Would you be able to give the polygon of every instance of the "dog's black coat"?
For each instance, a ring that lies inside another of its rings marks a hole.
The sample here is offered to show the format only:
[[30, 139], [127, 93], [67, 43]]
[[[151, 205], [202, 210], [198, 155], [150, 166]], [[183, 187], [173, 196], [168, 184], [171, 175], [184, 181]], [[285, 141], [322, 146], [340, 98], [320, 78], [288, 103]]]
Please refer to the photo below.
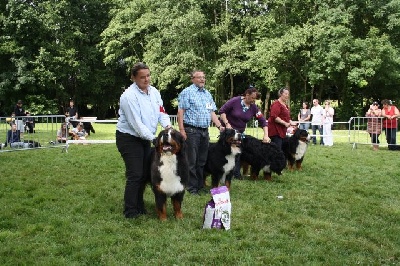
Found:
[[167, 197], [170, 197], [173, 205], [175, 216], [177, 218], [182, 218], [181, 206], [184, 197], [185, 189], [189, 174], [188, 161], [187, 161], [185, 140], [179, 131], [178, 131], [171, 128], [161, 131], [155, 141], [155, 149], [152, 150], [151, 179], [152, 190], [153, 190], [155, 197], [156, 209], [159, 219], [164, 220], [167, 218], [166, 213], [166, 205]]
[[309, 137], [308, 131], [301, 129], [297, 129], [292, 136], [287, 136], [283, 141], [282, 145], [282, 149], [284, 153], [287, 160], [288, 169], [293, 170], [295, 163], [297, 169], [302, 170], [302, 163], [307, 149], [307, 145]]
[[227, 128], [221, 132], [218, 141], [215, 143], [210, 143], [209, 145], [207, 161], [204, 170], [204, 180], [209, 173], [211, 175], [212, 187], [218, 187], [219, 184], [224, 184], [230, 189], [231, 180], [233, 175], [233, 171], [235, 164], [235, 158], [240, 152], [241, 134], [236, 131], [236, 130]]
[[254, 137], [247, 135], [242, 139], [242, 153], [240, 158], [242, 163], [244, 162], [251, 166], [251, 175], [252, 179], [257, 179], [259, 174], [260, 170], [263, 170], [265, 179], [270, 180], [271, 178], [271, 172], [274, 172], [280, 175], [282, 171], [286, 166], [286, 161], [284, 153], [279, 148], [276, 144], [272, 143], [264, 143], [260, 140]]
[[91, 122], [81, 122], [83, 123], [83, 127], [85, 131], [86, 131], [89, 136], [91, 132], [94, 133], [95, 133], [95, 130]]

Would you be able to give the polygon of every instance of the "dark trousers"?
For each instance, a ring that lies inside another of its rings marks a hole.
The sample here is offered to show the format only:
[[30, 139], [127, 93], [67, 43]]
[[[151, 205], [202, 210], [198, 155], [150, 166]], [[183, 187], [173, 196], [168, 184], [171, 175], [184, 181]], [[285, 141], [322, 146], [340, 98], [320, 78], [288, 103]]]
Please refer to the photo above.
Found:
[[116, 145], [124, 161], [126, 169], [125, 176], [126, 174], [126, 181], [124, 197], [124, 214], [127, 218], [136, 216], [145, 212], [143, 196], [145, 189], [146, 183], [150, 178], [150, 141], [146, 140], [124, 133], [117, 131], [116, 134]]
[[[312, 138], [313, 144], [316, 144], [316, 132], [318, 129], [320, 136], [323, 135], [323, 127], [318, 125], [312, 125], [312, 133], [314, 136]], [[322, 145], [324, 144], [323, 139], [323, 137], [320, 137], [320, 144]]]
[[388, 144], [388, 149], [391, 150], [395, 150], [397, 149], [396, 144], [396, 140], [397, 128], [384, 128], [387, 142]]
[[371, 142], [373, 144], [377, 144], [381, 143], [379, 141], [379, 135], [381, 134], [371, 133], [370, 132]]
[[185, 131], [187, 136], [186, 142], [187, 146], [187, 150], [189, 170], [189, 177], [187, 186], [187, 190], [192, 193], [198, 193], [200, 189], [204, 188], [204, 181], [203, 172], [206, 162], [208, 154], [209, 140], [209, 134], [208, 129], [200, 129], [192, 127], [185, 127]]
[[233, 175], [236, 179], [237, 178], [241, 177], [241, 165], [240, 154], [238, 154], [237, 156], [236, 154], [235, 161], [235, 165], [233, 171]]

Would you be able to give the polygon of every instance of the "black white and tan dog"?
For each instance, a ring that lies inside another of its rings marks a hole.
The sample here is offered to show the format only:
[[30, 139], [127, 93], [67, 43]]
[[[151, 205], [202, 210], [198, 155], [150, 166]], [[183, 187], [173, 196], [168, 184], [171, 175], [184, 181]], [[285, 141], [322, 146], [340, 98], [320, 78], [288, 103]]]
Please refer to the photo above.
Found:
[[293, 171], [295, 165], [298, 170], [302, 170], [302, 163], [308, 146], [309, 136], [308, 131], [301, 129], [297, 128], [291, 136], [287, 136], [283, 141], [282, 145], [282, 149], [284, 153], [287, 160], [288, 169]]
[[173, 207], [175, 217], [179, 219], [184, 218], [181, 209], [185, 191], [185, 187], [189, 175], [189, 171], [187, 157], [185, 153], [185, 140], [179, 131], [169, 128], [160, 132], [155, 142], [155, 148], [152, 153], [151, 176], [151, 184], [155, 197], [156, 211], [160, 220], [167, 220], [166, 206], [167, 198], [170, 197]]
[[274, 172], [280, 175], [282, 171], [286, 166], [286, 159], [284, 154], [275, 143], [264, 143], [260, 140], [254, 137], [247, 135], [245, 135], [242, 140], [242, 153], [240, 158], [243, 169], [243, 175], [247, 174], [249, 164], [251, 167], [251, 177], [254, 181], [258, 178], [260, 170], [263, 170], [264, 179], [268, 181], [272, 181], [272, 177], [271, 173]]
[[214, 188], [220, 185], [226, 185], [229, 189], [231, 184], [231, 180], [233, 175], [233, 171], [235, 164], [235, 157], [241, 153], [240, 145], [241, 141], [241, 135], [237, 130], [227, 128], [220, 132], [219, 138], [217, 142], [209, 144], [208, 155], [206, 163], [204, 170], [204, 180], [209, 173], [211, 176], [211, 183]]

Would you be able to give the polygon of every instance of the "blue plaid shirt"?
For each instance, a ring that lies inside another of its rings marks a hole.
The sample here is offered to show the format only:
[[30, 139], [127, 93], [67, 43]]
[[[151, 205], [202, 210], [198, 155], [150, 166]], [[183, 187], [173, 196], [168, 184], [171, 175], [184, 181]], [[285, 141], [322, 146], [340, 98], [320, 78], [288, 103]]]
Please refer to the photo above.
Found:
[[197, 127], [208, 128], [211, 122], [211, 113], [216, 111], [216, 106], [211, 94], [204, 88], [199, 88], [193, 84], [186, 88], [179, 94], [178, 99], [178, 108], [184, 110], [184, 115], [183, 119], [184, 123]]

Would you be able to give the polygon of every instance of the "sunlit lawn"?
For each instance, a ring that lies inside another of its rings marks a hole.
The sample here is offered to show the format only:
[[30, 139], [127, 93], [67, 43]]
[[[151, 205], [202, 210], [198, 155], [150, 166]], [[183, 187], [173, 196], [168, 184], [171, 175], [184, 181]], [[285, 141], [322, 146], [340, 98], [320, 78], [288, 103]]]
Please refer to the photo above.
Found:
[[[304, 171], [285, 172], [280, 176], [274, 175], [274, 182], [242, 180], [233, 180], [231, 192], [232, 214], [231, 231], [201, 229], [204, 206], [211, 195], [193, 196], [186, 194], [183, 207], [184, 219], [177, 222], [172, 216], [172, 208], [168, 205], [168, 221], [158, 222], [154, 209], [154, 199], [150, 189], [146, 189], [145, 200], [149, 214], [136, 220], [126, 220], [122, 214], [123, 192], [125, 183], [123, 162], [114, 144], [69, 145], [68, 154], [59, 149], [42, 149], [0, 153], [1, 176], [0, 181], [0, 265], [72, 265], [89, 264], [112, 265], [294, 265], [400, 265], [400, 189], [398, 160], [400, 153], [389, 151], [384, 147], [374, 153], [369, 145], [359, 145], [355, 148], [348, 143], [347, 132], [343, 130], [343, 138], [337, 138], [333, 147], [314, 146], [310, 145], [303, 165]], [[116, 125], [95, 124], [96, 134], [91, 135], [92, 139], [112, 139]], [[217, 129], [212, 129], [211, 136], [217, 136]], [[276, 196], [284, 196], [281, 201]]]

